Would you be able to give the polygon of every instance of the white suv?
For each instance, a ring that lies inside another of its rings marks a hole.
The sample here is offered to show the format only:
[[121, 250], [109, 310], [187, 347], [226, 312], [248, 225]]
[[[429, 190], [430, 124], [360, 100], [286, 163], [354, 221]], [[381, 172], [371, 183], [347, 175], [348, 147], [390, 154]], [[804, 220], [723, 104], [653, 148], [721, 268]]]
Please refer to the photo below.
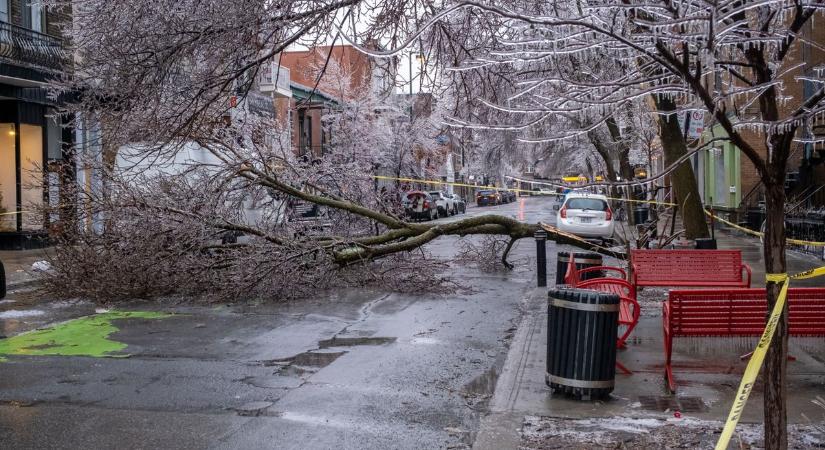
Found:
[[450, 215], [454, 212], [454, 200], [443, 192], [439, 191], [432, 191], [428, 192], [435, 201], [438, 208], [439, 217], [446, 217]]
[[558, 209], [557, 218], [557, 227], [562, 231], [574, 234], [581, 237], [611, 239], [614, 232], [614, 225], [613, 214], [606, 197], [602, 195], [571, 192], [566, 197], [560, 208], [556, 205], [554, 209]]

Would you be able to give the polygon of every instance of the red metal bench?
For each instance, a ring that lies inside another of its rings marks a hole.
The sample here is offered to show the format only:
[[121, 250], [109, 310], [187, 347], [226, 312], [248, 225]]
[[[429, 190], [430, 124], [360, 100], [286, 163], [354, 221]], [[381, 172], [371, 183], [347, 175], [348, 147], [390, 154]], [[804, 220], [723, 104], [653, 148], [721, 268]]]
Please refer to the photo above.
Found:
[[632, 274], [630, 282], [636, 287], [655, 286], [729, 287], [750, 287], [751, 275], [751, 270], [748, 265], [742, 263], [740, 250], [643, 250], [631, 250], [631, 264]]
[[[591, 289], [615, 294], [620, 297], [619, 325], [626, 327], [624, 332], [618, 339], [617, 344], [618, 348], [624, 348], [626, 340], [638, 323], [640, 312], [640, 308], [636, 298], [636, 288], [626, 281], [626, 272], [620, 268], [605, 266], [590, 267], [580, 270], [576, 270], [574, 255], [571, 254], [564, 282], [574, 288]], [[618, 273], [622, 278], [596, 278], [581, 280], [581, 275], [588, 272], [610, 271]]]
[[[670, 291], [667, 302], [663, 304], [663, 320], [664, 342], [666, 356], [665, 373], [670, 391], [675, 392], [676, 383], [673, 376], [671, 364], [674, 338], [692, 336], [726, 337], [731, 336], [760, 336], [764, 329], [767, 311], [766, 289], [752, 289], [700, 290], [678, 290]], [[825, 336], [825, 288], [789, 288], [788, 293], [789, 315], [789, 334], [793, 336]]]

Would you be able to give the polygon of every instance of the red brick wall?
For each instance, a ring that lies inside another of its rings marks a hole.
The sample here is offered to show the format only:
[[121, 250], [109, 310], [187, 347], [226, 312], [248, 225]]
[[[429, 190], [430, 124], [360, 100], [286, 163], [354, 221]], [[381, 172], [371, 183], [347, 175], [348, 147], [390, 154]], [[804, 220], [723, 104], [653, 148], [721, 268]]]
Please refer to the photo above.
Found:
[[[794, 79], [802, 75], [812, 67], [825, 63], [825, 53], [813, 47], [804, 49], [801, 41], [797, 40], [786, 57], [781, 72], [801, 62], [805, 62], [806, 64], [783, 75], [782, 79], [785, 87], [784, 94], [792, 98], [787, 103], [781, 104], [779, 109], [780, 119], [789, 117], [791, 113], [799, 107], [804, 98], [804, 86], [802, 81]], [[760, 177], [751, 161], [743, 155], [741, 166], [742, 194], [744, 201], [746, 195], [759, 183]], [[821, 25], [825, 18], [825, 14], [817, 13], [802, 31], [803, 35], [821, 45], [825, 44], [825, 27]], [[767, 148], [764, 135], [748, 132], [742, 132], [743, 136], [748, 143], [755, 148], [763, 159], [767, 157]], [[803, 156], [802, 146], [798, 144], [793, 144], [791, 156], [788, 163], [788, 171], [797, 171]], [[749, 204], [753, 204], [760, 198], [757, 194], [747, 200]]]

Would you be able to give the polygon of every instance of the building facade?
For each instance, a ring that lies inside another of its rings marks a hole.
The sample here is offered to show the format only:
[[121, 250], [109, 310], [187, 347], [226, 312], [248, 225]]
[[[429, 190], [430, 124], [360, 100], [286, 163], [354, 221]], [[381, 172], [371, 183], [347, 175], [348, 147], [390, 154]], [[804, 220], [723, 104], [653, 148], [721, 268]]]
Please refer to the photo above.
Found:
[[278, 109], [288, 109], [291, 115], [292, 141], [293, 150], [296, 155], [317, 158], [322, 157], [332, 138], [323, 126], [324, 116], [331, 110], [347, 102], [370, 95], [380, 98], [390, 98], [393, 94], [394, 84], [397, 67], [394, 59], [376, 59], [368, 56], [349, 45], [338, 46], [321, 46], [306, 50], [283, 52], [278, 60], [281, 65], [289, 69], [291, 77], [292, 99], [288, 102], [282, 102]]
[[[705, 187], [705, 203], [709, 204], [712, 196], [714, 205], [732, 209], [754, 207], [761, 205], [764, 199], [764, 191], [758, 171], [748, 158], [741, 156], [739, 150], [730, 144], [716, 146], [708, 151], [701, 152], [700, 158], [704, 158], [703, 180]], [[819, 12], [801, 29], [799, 43], [791, 48], [783, 63], [781, 79], [788, 99], [780, 104], [780, 117], [786, 117], [814, 94], [819, 85], [808, 80], [825, 64], [825, 27], [820, 26], [825, 14]], [[803, 206], [820, 207], [825, 205], [825, 146], [822, 142], [825, 137], [825, 121], [820, 120], [809, 129], [801, 127], [797, 132], [797, 139], [820, 139], [819, 143], [794, 143], [788, 165], [786, 189], [790, 203], [802, 202]], [[742, 137], [766, 159], [768, 151], [763, 135], [743, 130]], [[760, 114], [758, 104], [744, 106], [743, 119], [756, 118]], [[706, 132], [704, 138], [706, 143], [713, 136], [724, 136], [720, 127], [714, 127], [713, 134]]]
[[46, 244], [50, 224], [40, 208], [47, 202], [57, 202], [62, 185], [71, 174], [64, 172], [61, 163], [67, 160], [71, 151], [65, 151], [62, 143], [72, 139], [71, 131], [64, 127], [61, 119], [56, 113], [56, 104], [47, 97], [46, 83], [68, 69], [69, 59], [62, 42], [58, 25], [70, 16], [59, 11], [49, 10], [25, 0], [0, 0], [0, 249], [21, 249], [38, 247]]

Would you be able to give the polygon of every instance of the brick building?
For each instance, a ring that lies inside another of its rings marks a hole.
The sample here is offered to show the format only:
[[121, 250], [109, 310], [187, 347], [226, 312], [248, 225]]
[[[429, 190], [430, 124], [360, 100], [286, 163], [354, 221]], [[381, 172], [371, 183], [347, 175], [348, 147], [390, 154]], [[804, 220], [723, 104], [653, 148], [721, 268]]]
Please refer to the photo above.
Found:
[[[704, 189], [703, 195], [705, 203], [723, 209], [734, 209], [758, 205], [763, 199], [763, 189], [758, 172], [752, 162], [731, 143], [716, 144], [714, 149], [699, 153], [696, 175]], [[785, 95], [790, 97], [789, 101], [779, 104], [779, 118], [786, 118], [814, 93], [818, 85], [800, 78], [813, 73], [815, 67], [825, 65], [825, 52], [810, 43], [825, 44], [825, 27], [816, 25], [825, 19], [825, 14], [817, 13], [801, 30], [802, 38], [795, 43], [786, 57], [780, 72], [787, 70], [781, 77]], [[807, 195], [825, 183], [825, 145], [794, 143], [788, 165], [788, 175], [786, 184], [791, 202], [806, 199], [812, 205], [825, 206], [825, 188], [815, 195]], [[764, 135], [750, 131], [742, 131], [743, 138], [762, 155], [766, 159], [767, 149]], [[797, 130], [797, 137], [810, 137], [816, 134], [821, 139], [825, 132], [825, 122], [810, 129]], [[758, 119], [760, 112], [757, 103], [744, 108], [741, 120]], [[719, 125], [704, 135], [706, 141], [712, 137], [726, 136]]]
[[[371, 58], [349, 45], [340, 46], [323, 46], [301, 51], [293, 51], [283, 52], [278, 60], [281, 66], [290, 69], [292, 98], [288, 100], [276, 100], [276, 107], [281, 114], [288, 112], [291, 125], [293, 151], [298, 155], [310, 155], [316, 158], [322, 156], [331, 138], [323, 128], [323, 119], [326, 111], [350, 100], [369, 94], [371, 90], [376, 93], [390, 95], [394, 85], [395, 63], [391, 60], [378, 60]], [[322, 77], [318, 80], [318, 74], [325, 70]]]

